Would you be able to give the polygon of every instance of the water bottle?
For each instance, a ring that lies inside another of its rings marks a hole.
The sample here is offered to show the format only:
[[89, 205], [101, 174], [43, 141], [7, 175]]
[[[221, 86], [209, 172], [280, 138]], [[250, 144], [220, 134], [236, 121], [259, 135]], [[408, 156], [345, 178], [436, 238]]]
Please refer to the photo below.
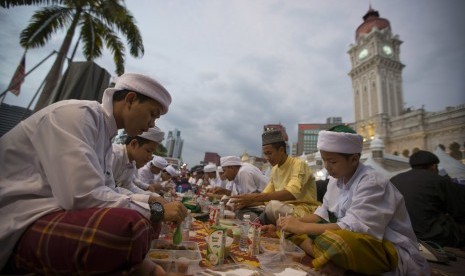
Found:
[[219, 219], [223, 219], [224, 218], [224, 214], [225, 206], [223, 201], [222, 200], [219, 204]]
[[248, 234], [250, 226], [250, 215], [248, 214], [244, 214], [241, 226], [241, 232], [240, 236], [239, 247], [241, 251], [246, 252], [248, 251]]
[[191, 211], [192, 210], [188, 209], [188, 212], [186, 217], [184, 221], [184, 227], [185, 229], [189, 229], [191, 228], [192, 220]]

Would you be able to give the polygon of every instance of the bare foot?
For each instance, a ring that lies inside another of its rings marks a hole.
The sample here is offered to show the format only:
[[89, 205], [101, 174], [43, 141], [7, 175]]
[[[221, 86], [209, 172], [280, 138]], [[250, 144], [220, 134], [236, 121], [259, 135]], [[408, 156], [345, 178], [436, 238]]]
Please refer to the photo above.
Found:
[[327, 262], [323, 267], [321, 271], [322, 274], [330, 276], [339, 276], [344, 275], [345, 271], [345, 270], [337, 266], [331, 262]]
[[150, 258], [145, 258], [143, 262], [133, 267], [131, 271], [131, 275], [152, 276], [166, 275], [165, 272], [162, 267], [156, 264], [149, 259]]
[[305, 253], [313, 257], [312, 241], [309, 239], [305, 239], [299, 246]]

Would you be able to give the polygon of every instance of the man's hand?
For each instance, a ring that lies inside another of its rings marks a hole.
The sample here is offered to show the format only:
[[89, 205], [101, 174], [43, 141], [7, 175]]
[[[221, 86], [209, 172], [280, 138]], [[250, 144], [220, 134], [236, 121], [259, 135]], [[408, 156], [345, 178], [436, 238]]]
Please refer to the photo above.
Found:
[[154, 192], [158, 192], [163, 189], [162, 188], [162, 187], [160, 183], [153, 183], [155, 184], [150, 184], [148, 188], [149, 191]]
[[263, 236], [271, 238], [277, 238], [276, 230], [277, 230], [276, 226], [272, 224], [268, 225], [264, 225], [260, 227], [261, 232]]
[[308, 225], [308, 223], [304, 223], [299, 219], [292, 216], [285, 216], [287, 217], [282, 217], [278, 219], [277, 224], [277, 226], [285, 231], [293, 233], [298, 235], [303, 234], [307, 234], [308, 231], [306, 230]]
[[263, 204], [263, 202], [260, 198], [260, 194], [258, 193], [253, 193], [249, 194], [246, 194], [234, 196], [231, 197], [231, 201], [234, 205], [234, 209], [237, 210], [250, 206], [254, 206], [258, 205]]
[[228, 195], [228, 197], [231, 193], [231, 191], [227, 189], [220, 187], [214, 187], [210, 189], [209, 188], [208, 192], [213, 194], [224, 195]]
[[169, 202], [166, 200], [161, 196], [156, 196], [152, 194], [152, 195], [149, 196], [148, 204], [149, 202], [149, 204], [153, 203], [158, 202], [163, 205]]
[[170, 202], [163, 205], [164, 209], [164, 221], [170, 221], [178, 223], [182, 222], [185, 218], [187, 214], [187, 208], [181, 203], [177, 201], [173, 201], [175, 202]]

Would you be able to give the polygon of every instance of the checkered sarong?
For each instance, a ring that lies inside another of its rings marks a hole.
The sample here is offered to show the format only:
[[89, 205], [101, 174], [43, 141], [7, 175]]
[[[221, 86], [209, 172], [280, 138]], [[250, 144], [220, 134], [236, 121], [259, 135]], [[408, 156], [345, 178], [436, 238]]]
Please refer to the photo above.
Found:
[[371, 235], [353, 232], [346, 230], [328, 230], [314, 239], [312, 245], [313, 253], [315, 258], [312, 262], [314, 269], [320, 269], [329, 261], [340, 267], [354, 272], [372, 275], [375, 275], [394, 270], [397, 266], [398, 260], [397, 252], [393, 244], [386, 240], [381, 241], [376, 239]]
[[89, 275], [96, 274], [117, 275], [129, 269], [143, 260], [150, 247], [151, 240], [155, 237], [155, 233], [150, 222], [136, 211], [123, 208], [94, 208], [85, 210], [67, 211], [59, 211], [44, 216], [36, 221], [25, 231], [17, 245], [10, 259], [8, 266], [12, 273], [32, 272], [42, 275]]

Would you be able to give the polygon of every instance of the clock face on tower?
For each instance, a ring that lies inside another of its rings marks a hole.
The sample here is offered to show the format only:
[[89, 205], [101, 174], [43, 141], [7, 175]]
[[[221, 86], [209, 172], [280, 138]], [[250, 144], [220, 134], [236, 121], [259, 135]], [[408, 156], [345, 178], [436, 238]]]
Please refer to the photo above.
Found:
[[387, 45], [384, 45], [382, 49], [383, 49], [383, 52], [387, 55], [391, 55], [392, 53], [393, 52], [391, 47]]
[[363, 59], [368, 56], [369, 53], [367, 48], [362, 49], [359, 53], [358, 56], [358, 57], [360, 60]]

